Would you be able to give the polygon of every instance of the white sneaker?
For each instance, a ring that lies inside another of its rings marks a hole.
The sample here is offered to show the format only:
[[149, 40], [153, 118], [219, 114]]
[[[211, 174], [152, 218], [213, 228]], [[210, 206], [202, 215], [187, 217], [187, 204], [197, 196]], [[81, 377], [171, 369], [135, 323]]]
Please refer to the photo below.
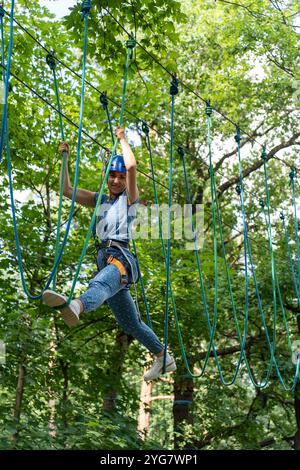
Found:
[[[74, 300], [72, 300], [69, 305], [61, 309], [64, 321], [70, 327], [76, 326], [79, 322], [80, 308], [79, 304]], [[54, 291], [50, 290], [45, 290], [43, 294], [43, 303], [51, 307], [59, 308], [60, 305], [64, 305], [67, 301], [67, 297]]]
[[[163, 366], [164, 358], [163, 356], [161, 357], [156, 359], [153, 364], [151, 368], [145, 373], [144, 378], [145, 381], [151, 381], [156, 379], [161, 375], [163, 371]], [[167, 354], [166, 363], [166, 372], [171, 372], [176, 370], [176, 364], [174, 359], [171, 355]]]

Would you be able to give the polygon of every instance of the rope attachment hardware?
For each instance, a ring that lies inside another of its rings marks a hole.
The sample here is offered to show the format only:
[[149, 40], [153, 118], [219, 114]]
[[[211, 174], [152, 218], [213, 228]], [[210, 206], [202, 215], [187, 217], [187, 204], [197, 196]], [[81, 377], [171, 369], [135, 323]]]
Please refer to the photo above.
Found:
[[53, 50], [52, 52], [48, 53], [46, 57], [46, 62], [48, 66], [49, 66], [52, 71], [54, 71], [56, 67], [56, 63], [55, 56], [54, 57], [55, 52]]
[[126, 46], [130, 51], [130, 59], [134, 58], [133, 57], [133, 49], [134, 49], [136, 45], [136, 41], [133, 36], [134, 35], [129, 35], [129, 37], [127, 41], [126, 42]]
[[179, 80], [175, 77], [177, 76], [173, 75], [172, 78], [170, 89], [170, 95], [173, 96], [177, 95], [178, 94], [178, 90]]
[[149, 135], [149, 127], [146, 122], [143, 121], [142, 124], [142, 129], [143, 133], [147, 136]]
[[289, 174], [290, 182], [290, 184], [292, 184], [296, 175], [296, 172], [294, 168], [293, 168]]
[[179, 145], [177, 149], [177, 151], [179, 155], [183, 160], [185, 156], [185, 151], [183, 145]]
[[87, 16], [88, 16], [92, 7], [92, 1], [90, 0], [85, 0], [82, 4], [81, 10], [82, 16], [82, 20]]
[[239, 145], [241, 141], [241, 133], [240, 128], [237, 124], [236, 129], [236, 133], [235, 137], [234, 137], [237, 144]]
[[209, 100], [206, 101], [206, 105], [205, 112], [208, 117], [210, 117], [212, 115], [213, 111], [213, 109], [211, 105], [211, 101]]
[[265, 201], [262, 199], [260, 199], [259, 204], [260, 205], [263, 210], [265, 206]]
[[103, 91], [100, 96], [100, 101], [103, 106], [104, 110], [107, 109], [108, 105], [108, 102], [107, 95], [106, 91]]
[[242, 190], [241, 185], [237, 185], [236, 188], [235, 188], [238, 195], [241, 195]]
[[261, 156], [262, 160], [266, 161], [268, 156], [267, 154], [266, 147], [267, 146], [263, 146], [263, 148]]

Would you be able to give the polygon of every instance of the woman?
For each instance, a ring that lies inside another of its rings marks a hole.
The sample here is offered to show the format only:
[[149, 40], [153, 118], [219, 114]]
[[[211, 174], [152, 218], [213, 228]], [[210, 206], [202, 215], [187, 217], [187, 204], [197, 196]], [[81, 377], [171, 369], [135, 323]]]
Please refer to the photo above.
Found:
[[[156, 379], [163, 372], [163, 362], [164, 348], [156, 335], [141, 319], [129, 290], [129, 285], [137, 281], [138, 271], [135, 259], [129, 249], [130, 233], [129, 229], [135, 215], [134, 204], [138, 201], [139, 193], [136, 178], [136, 159], [125, 137], [124, 129], [118, 127], [115, 132], [122, 149], [122, 155], [115, 156], [112, 161], [107, 181], [109, 195], [103, 195], [96, 224], [96, 232], [101, 241], [98, 247], [97, 264], [99, 272], [90, 282], [88, 290], [65, 306], [68, 297], [50, 290], [46, 290], [43, 295], [43, 302], [50, 307], [60, 307], [65, 323], [69, 326], [74, 326], [78, 323], [80, 315], [84, 312], [89, 312], [98, 308], [106, 301], [113, 312], [117, 321], [124, 332], [134, 337], [152, 353], [156, 356], [154, 363], [144, 376], [147, 381]], [[76, 189], [76, 202], [84, 206], [95, 207], [99, 194], [83, 189]], [[68, 165], [66, 165], [64, 180], [64, 195], [72, 200], [73, 191], [68, 172]], [[176, 365], [173, 357], [167, 353], [166, 372], [176, 371]], [[68, 163], [69, 151], [68, 143], [61, 142], [59, 149], [61, 153], [66, 152]]]

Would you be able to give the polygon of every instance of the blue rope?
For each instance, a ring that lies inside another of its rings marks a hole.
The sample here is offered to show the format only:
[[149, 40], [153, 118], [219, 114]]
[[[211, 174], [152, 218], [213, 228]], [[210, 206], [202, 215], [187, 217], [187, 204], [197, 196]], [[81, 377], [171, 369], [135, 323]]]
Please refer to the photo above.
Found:
[[[4, 39], [4, 25], [3, 21], [4, 15], [4, 11], [3, 7], [0, 6], [0, 17], [1, 35], [1, 61], [4, 67], [5, 65], [5, 58]], [[5, 69], [3, 68], [2, 67], [3, 85], [4, 87], [5, 77]]]
[[174, 125], [175, 103], [175, 97], [178, 93], [178, 81], [174, 76], [171, 83], [170, 91], [171, 97], [171, 120], [170, 139], [171, 137], [170, 146], [169, 173], [169, 180], [168, 203], [168, 220], [167, 243], [167, 250], [166, 273], [166, 299], [165, 308], [164, 331], [164, 349], [163, 370], [164, 374], [166, 370], [166, 361], [168, 346], [168, 332], [169, 310], [169, 303], [170, 269], [171, 243], [170, 244], [171, 232], [171, 217], [172, 195], [172, 187], [173, 165], [173, 154], [174, 132]]
[[[244, 329], [244, 333], [238, 365], [239, 366], [241, 365], [242, 361], [245, 356], [244, 352], [246, 343], [248, 329], [249, 309], [249, 289], [248, 268], [247, 245], [247, 229], [245, 209], [244, 198], [244, 194], [243, 173], [241, 159], [240, 151], [241, 149], [240, 144], [241, 140], [240, 129], [237, 125], [235, 140], [237, 144], [237, 149], [239, 168], [239, 175], [240, 183], [236, 188], [240, 198], [242, 211], [243, 231], [244, 256], [245, 276], [245, 308]], [[237, 366], [236, 377], [239, 369]]]
[[292, 187], [293, 206], [294, 210], [294, 222], [295, 230], [296, 244], [297, 262], [298, 280], [300, 283], [300, 256], [299, 235], [299, 227], [297, 211], [296, 198], [295, 185], [295, 181], [296, 174], [294, 170], [292, 170], [289, 175], [290, 179], [290, 183]]
[[[112, 149], [111, 155], [109, 160], [107, 166], [102, 184], [94, 211], [88, 230], [86, 238], [78, 264], [75, 275], [70, 292], [67, 303], [71, 301], [82, 264], [92, 232], [96, 219], [96, 215], [101, 202], [104, 190], [108, 177], [113, 157], [115, 153], [118, 141], [117, 139], [116, 139]], [[124, 74], [123, 89], [121, 107], [121, 111], [119, 121], [119, 125], [122, 126], [124, 118], [127, 84], [128, 78], [128, 74], [130, 59], [132, 55], [132, 49], [133, 41], [131, 41], [129, 45], [127, 40], [127, 54]]]
[[[136, 259], [139, 278], [139, 282], [141, 289], [147, 317], [148, 325], [152, 330], [152, 323], [151, 316], [145, 289], [144, 284], [144, 282], [141, 273], [139, 259], [137, 251], [136, 244], [134, 239], [132, 239], [132, 241], [134, 252]], [[109, 110], [108, 105], [108, 101], [107, 97], [106, 92], [103, 92], [100, 96], [100, 101], [102, 104], [106, 114], [107, 119], [109, 126], [111, 136], [112, 144], [114, 147], [115, 139], [112, 124]]]
[[[249, 261], [251, 268], [252, 272], [255, 286], [258, 297], [259, 309], [261, 306], [261, 302], [258, 287], [256, 281], [255, 272], [252, 257], [250, 243], [248, 235], [245, 206], [244, 199], [244, 192], [243, 175], [240, 151], [240, 146], [241, 138], [240, 133], [240, 129], [237, 125], [236, 132], [235, 140], [237, 143], [238, 156], [239, 164], [239, 170], [240, 184], [236, 187], [236, 191], [240, 198], [240, 205], [242, 213], [243, 224], [244, 246], [245, 274], [246, 272], [247, 311], [246, 310], [245, 321], [247, 317], [247, 324], [248, 322], [248, 291], [249, 287], [248, 272], [247, 253], [249, 257]], [[271, 357], [270, 361], [267, 367], [265, 380], [259, 380], [259, 388], [265, 388], [268, 384], [272, 369], [273, 357]], [[253, 384], [258, 388], [258, 382], [256, 382], [254, 378], [248, 362], [246, 356], [245, 356], [246, 365], [250, 378]], [[266, 335], [268, 335], [268, 331], [263, 316], [263, 322], [265, 327]], [[263, 311], [261, 310], [262, 315], [264, 315]]]
[[[198, 273], [200, 284], [201, 293], [203, 300], [205, 316], [209, 331], [210, 340], [202, 368], [201, 372], [196, 376], [201, 377], [205, 372], [210, 356], [211, 349], [213, 349], [213, 353], [219, 373], [221, 379], [222, 373], [219, 362], [214, 343], [214, 336], [216, 331], [217, 317], [217, 311], [214, 312], [213, 326], [211, 326], [205, 290], [201, 263], [199, 255], [199, 251], [197, 245], [197, 240], [193, 218], [191, 217], [192, 232], [194, 236], [194, 243], [196, 260]], [[189, 205], [193, 204], [192, 203], [189, 186], [186, 164], [185, 152], [183, 146], [179, 146], [177, 150], [182, 160], [185, 184], [186, 194], [186, 200]], [[193, 374], [192, 375], [184, 353], [183, 357], [186, 367], [190, 377], [194, 378], [196, 375]], [[207, 115], [208, 117], [211, 116], [212, 108], [208, 107], [206, 110], [208, 114]], [[211, 149], [210, 144], [210, 135], [208, 138], [209, 149]], [[180, 338], [181, 334], [179, 329]]]
[[[59, 250], [60, 233], [61, 221], [61, 216], [63, 200], [63, 191], [65, 174], [66, 162], [66, 152], [63, 152], [63, 158], [61, 174], [60, 189], [59, 203], [57, 223], [56, 243], [55, 250], [55, 262], [58, 256]], [[53, 54], [49, 53], [46, 58], [46, 61], [52, 71], [53, 75], [54, 85], [57, 104], [57, 108], [59, 113], [59, 118], [61, 137], [62, 141], [64, 141], [65, 137], [62, 117], [60, 100], [57, 80], [56, 71], [56, 62], [55, 58]], [[53, 279], [53, 285], [52, 287], [54, 291], [56, 288], [56, 281], [57, 271]]]
[[294, 290], [297, 300], [298, 308], [300, 308], [300, 304], [299, 291], [296, 278], [293, 260], [292, 259], [292, 255], [289, 243], [289, 239], [287, 229], [285, 222], [285, 216], [283, 212], [281, 212], [280, 215], [280, 220], [281, 218], [285, 237], [286, 249], [287, 247], [289, 263], [292, 275]]
[[[84, 41], [83, 64], [82, 81], [79, 128], [78, 139], [76, 163], [74, 183], [74, 187], [71, 205], [69, 219], [67, 225], [66, 230], [59, 253], [45, 286], [40, 294], [35, 296], [30, 293], [27, 288], [25, 279], [21, 253], [20, 248], [18, 232], [16, 220], [15, 205], [13, 191], [12, 172], [10, 154], [10, 150], [8, 134], [8, 130], [7, 128], [6, 148], [10, 195], [11, 199], [11, 204], [13, 223], [17, 255], [18, 263], [20, 270], [21, 281], [24, 291], [29, 298], [33, 300], [41, 299], [42, 295], [42, 292], [49, 287], [55, 275], [63, 254], [64, 249], [66, 244], [71, 224], [75, 204], [77, 183], [78, 183], [81, 143], [83, 124], [85, 81], [87, 47], [88, 16], [85, 16]], [[12, 47], [12, 38], [13, 30], [12, 26], [13, 20], [13, 10], [11, 16], [10, 43]], [[7, 66], [6, 82], [7, 80], [10, 67]], [[4, 128], [7, 121], [7, 116], [5, 115], [5, 119]], [[9, 56], [11, 56], [11, 51], [9, 48]]]
[[[0, 164], [2, 160], [2, 156], [4, 141], [4, 136], [5, 132], [8, 132], [7, 125], [7, 108], [8, 94], [10, 75], [11, 63], [13, 47], [14, 25], [14, 0], [12, 0], [11, 4], [10, 23], [10, 35], [9, 40], [8, 55], [6, 72], [4, 84], [4, 102], [2, 118], [2, 122], [0, 140]], [[1, 23], [3, 29], [3, 16], [1, 15], [2, 20]], [[4, 47], [3, 44], [3, 38], [2, 41], [2, 47]], [[3, 54], [3, 60], [4, 58], [4, 52]]]

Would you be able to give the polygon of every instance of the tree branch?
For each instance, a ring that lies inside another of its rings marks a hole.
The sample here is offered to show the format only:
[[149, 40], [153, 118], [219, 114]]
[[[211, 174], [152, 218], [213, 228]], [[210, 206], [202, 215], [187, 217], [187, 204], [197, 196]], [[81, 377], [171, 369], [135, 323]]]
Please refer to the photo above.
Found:
[[[276, 153], [285, 148], [287, 148], [293, 145], [297, 142], [298, 137], [300, 136], [300, 132], [293, 135], [288, 141], [284, 142], [276, 146], [268, 153], [267, 157], [267, 161], [275, 157]], [[236, 184], [240, 181], [240, 177], [237, 175], [221, 185], [218, 191], [218, 197], [220, 197], [223, 193]], [[245, 178], [258, 169], [263, 165], [263, 160], [261, 159], [251, 165], [243, 171], [243, 176]]]

